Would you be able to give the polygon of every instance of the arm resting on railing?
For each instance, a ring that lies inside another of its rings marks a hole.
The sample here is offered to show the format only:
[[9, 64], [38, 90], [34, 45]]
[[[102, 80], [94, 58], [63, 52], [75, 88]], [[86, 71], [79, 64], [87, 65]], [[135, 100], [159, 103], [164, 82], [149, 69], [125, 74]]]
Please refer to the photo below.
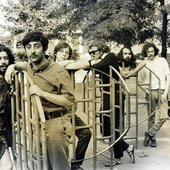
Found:
[[37, 85], [34, 85], [30, 87], [30, 95], [36, 94], [37, 95], [43, 98], [44, 98], [49, 101], [57, 105], [69, 107], [73, 105], [74, 103], [70, 101], [65, 97], [63, 96], [65, 95], [58, 95], [46, 92], [40, 89]]
[[15, 70], [25, 70], [27, 63], [28, 62], [19, 62], [15, 64], [13, 64], [9, 66], [8, 67], [5, 74], [5, 80], [10, 84], [12, 84], [12, 80], [14, 76], [15, 72]]

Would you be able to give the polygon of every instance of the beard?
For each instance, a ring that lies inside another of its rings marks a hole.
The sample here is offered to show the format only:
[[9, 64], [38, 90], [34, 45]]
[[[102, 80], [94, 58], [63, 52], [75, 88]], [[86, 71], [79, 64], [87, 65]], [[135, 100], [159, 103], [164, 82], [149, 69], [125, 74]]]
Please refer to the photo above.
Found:
[[0, 74], [3, 75], [4, 75], [7, 69], [7, 66], [1, 66], [0, 69]]
[[131, 58], [125, 58], [127, 59], [123, 59], [124, 66], [127, 67], [131, 65]]

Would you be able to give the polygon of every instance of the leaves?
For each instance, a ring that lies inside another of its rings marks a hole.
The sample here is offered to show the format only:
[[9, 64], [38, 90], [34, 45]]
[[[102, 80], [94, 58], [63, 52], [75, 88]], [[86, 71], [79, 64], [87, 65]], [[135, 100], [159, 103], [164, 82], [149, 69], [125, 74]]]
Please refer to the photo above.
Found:
[[49, 3], [45, 4], [45, 1], [41, 0], [36, 1], [36, 3], [32, 3], [35, 1], [29, 1], [25, 0], [24, 3], [20, 3], [18, 4], [10, 2], [10, 4], [4, 8], [6, 13], [6, 17], [9, 21], [14, 23], [13, 28], [9, 27], [11, 34], [17, 36], [31, 30], [41, 30], [46, 33], [49, 38], [63, 38], [67, 34], [71, 35], [78, 30], [82, 31], [83, 40], [87, 42], [92, 39], [101, 39], [107, 41], [115, 41], [122, 44], [127, 44], [131, 45], [135, 43], [139, 43], [143, 42], [148, 38], [155, 36], [155, 24], [159, 18], [155, 16], [155, 10], [157, 6], [157, 1], [145, 0], [97, 0], [62, 0], [64, 1], [57, 0], [53, 1], [50, 5]]

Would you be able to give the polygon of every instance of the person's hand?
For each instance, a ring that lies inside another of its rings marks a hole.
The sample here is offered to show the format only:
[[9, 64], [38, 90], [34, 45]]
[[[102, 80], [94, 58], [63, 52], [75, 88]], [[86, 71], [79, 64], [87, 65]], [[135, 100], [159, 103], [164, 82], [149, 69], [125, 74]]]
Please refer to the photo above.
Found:
[[30, 95], [34, 95], [34, 94], [38, 96], [42, 96], [43, 91], [36, 85], [32, 85], [29, 90], [30, 94]]
[[163, 103], [167, 100], [167, 96], [164, 92], [161, 96], [160, 102]]
[[11, 65], [9, 65], [6, 71], [5, 76], [5, 80], [8, 82], [6, 83], [12, 84], [13, 79], [15, 72], [15, 65], [13, 64]]
[[122, 77], [126, 79], [129, 78], [128, 72], [121, 72]]

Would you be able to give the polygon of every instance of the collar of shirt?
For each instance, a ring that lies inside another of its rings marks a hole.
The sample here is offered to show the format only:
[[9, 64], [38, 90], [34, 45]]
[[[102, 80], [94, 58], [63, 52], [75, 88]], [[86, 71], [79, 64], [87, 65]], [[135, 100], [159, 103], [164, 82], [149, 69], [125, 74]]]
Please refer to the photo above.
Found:
[[101, 59], [104, 59], [108, 54], [109, 53], [104, 53], [101, 57]]
[[51, 60], [48, 59], [48, 61], [47, 59], [45, 63], [44, 61], [44, 64], [39, 67], [35, 69], [35, 67], [34, 69], [31, 63], [30, 64], [32, 69], [35, 73], [40, 72], [44, 70], [50, 65], [51, 61]]

